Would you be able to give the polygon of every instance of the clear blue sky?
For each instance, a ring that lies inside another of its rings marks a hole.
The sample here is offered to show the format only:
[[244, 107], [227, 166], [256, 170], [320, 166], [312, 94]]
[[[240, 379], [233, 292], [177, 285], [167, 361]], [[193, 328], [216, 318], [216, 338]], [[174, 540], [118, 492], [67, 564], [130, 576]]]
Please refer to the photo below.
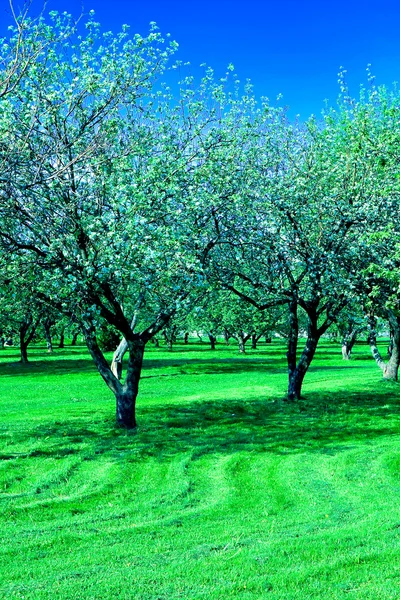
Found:
[[[311, 113], [320, 114], [325, 97], [333, 103], [338, 93], [337, 76], [340, 65], [347, 69], [351, 91], [357, 95], [359, 83], [366, 83], [366, 66], [370, 62], [377, 81], [389, 86], [395, 81], [400, 81], [400, 0], [361, 1], [357, 0], [230, 0], [84, 0], [84, 11], [93, 9], [105, 29], [118, 31], [123, 23], [130, 24], [132, 32], [147, 33], [149, 21], [156, 21], [162, 33], [169, 33], [180, 44], [179, 59], [190, 61], [194, 68], [204, 62], [211, 65], [222, 77], [228, 64], [232, 62], [241, 80], [251, 78], [258, 96], [266, 95], [273, 101], [279, 93], [283, 93], [283, 103], [289, 105], [292, 117], [299, 112], [303, 120]], [[81, 0], [48, 0], [47, 10], [65, 10], [75, 15], [81, 12]], [[3, 33], [10, 19], [7, 0], [0, 0], [0, 32]], [[33, 0], [33, 13], [40, 11], [41, 0]], [[22, 4], [22, 0], [15, 0], [15, 5]]]

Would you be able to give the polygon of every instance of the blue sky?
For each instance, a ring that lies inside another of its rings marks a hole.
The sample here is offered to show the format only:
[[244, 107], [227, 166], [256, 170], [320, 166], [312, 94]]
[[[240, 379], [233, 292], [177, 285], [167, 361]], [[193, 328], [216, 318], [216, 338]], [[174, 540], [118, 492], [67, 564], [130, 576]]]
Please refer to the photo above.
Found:
[[[400, 81], [400, 1], [390, 0], [373, 1], [275, 0], [201, 0], [84, 0], [84, 10], [94, 9], [104, 29], [118, 31], [123, 23], [130, 24], [132, 32], [147, 33], [149, 21], [156, 21], [162, 33], [169, 33], [179, 44], [179, 59], [191, 62], [194, 69], [204, 62], [212, 66], [222, 77], [228, 64], [233, 63], [241, 81], [250, 78], [253, 82], [256, 95], [269, 97], [273, 101], [280, 92], [283, 96], [283, 103], [290, 106], [290, 115], [300, 114], [303, 120], [311, 113], [320, 114], [326, 97], [333, 104], [338, 93], [337, 74], [340, 66], [346, 67], [351, 91], [357, 94], [360, 83], [366, 83], [366, 66], [370, 62], [377, 81], [389, 86], [395, 81]], [[81, 10], [81, 0], [48, 0], [47, 10], [66, 10], [77, 16]], [[0, 0], [0, 30], [2, 34], [10, 20], [7, 0]], [[42, 0], [33, 0], [32, 13], [39, 12]], [[22, 4], [22, 0], [15, 0], [15, 5]]]

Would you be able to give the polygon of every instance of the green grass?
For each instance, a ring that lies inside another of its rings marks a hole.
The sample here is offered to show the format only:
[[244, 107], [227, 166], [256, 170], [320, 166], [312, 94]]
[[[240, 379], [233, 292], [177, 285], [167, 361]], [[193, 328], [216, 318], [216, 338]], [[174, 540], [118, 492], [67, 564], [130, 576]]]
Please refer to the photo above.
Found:
[[40, 347], [32, 350], [30, 366], [20, 366], [15, 348], [0, 352], [1, 412], [0, 441], [0, 598], [55, 599], [215, 600], [228, 598], [266, 600], [338, 599], [383, 600], [400, 597], [400, 391], [397, 385], [380, 382], [380, 373], [365, 348], [357, 347], [354, 361], [341, 361], [339, 346], [325, 342], [304, 384], [305, 398], [294, 406], [281, 402], [286, 386], [284, 348], [275, 343], [239, 357], [235, 347], [220, 347], [213, 353], [204, 345], [179, 346], [172, 354], [152, 348], [146, 355], [138, 405], [139, 430], [135, 433], [114, 428], [114, 402], [83, 348], [58, 350], [50, 357]]

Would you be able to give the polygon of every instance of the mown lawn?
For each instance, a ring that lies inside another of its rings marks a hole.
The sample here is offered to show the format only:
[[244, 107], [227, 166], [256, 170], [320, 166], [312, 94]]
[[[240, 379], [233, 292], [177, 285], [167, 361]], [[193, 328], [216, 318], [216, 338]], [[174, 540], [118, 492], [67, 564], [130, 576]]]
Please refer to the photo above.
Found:
[[304, 399], [294, 406], [282, 402], [286, 384], [284, 347], [275, 342], [241, 357], [234, 346], [219, 345], [216, 353], [198, 344], [177, 347], [172, 353], [153, 348], [147, 352], [138, 405], [138, 432], [127, 432], [114, 428], [114, 401], [83, 348], [58, 350], [50, 357], [40, 347], [31, 352], [31, 365], [21, 367], [16, 349], [0, 351], [1, 420], [0, 437], [0, 598], [51, 599], [218, 600], [227, 598], [279, 600], [338, 599], [383, 600], [400, 597], [400, 395], [398, 385], [383, 383], [366, 347], [357, 347], [352, 362], [341, 361], [339, 345], [325, 342], [304, 384]]

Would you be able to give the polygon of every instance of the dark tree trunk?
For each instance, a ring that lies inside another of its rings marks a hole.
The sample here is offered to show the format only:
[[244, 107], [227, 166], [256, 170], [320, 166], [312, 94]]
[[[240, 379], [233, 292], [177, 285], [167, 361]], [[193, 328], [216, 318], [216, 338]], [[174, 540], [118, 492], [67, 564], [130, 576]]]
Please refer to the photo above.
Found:
[[258, 341], [260, 340], [263, 334], [261, 333], [257, 335], [257, 333], [253, 332], [251, 335], [252, 345], [252, 349], [256, 350]]
[[300, 398], [301, 386], [302, 382], [296, 385], [296, 376], [298, 336], [299, 331], [298, 320], [298, 305], [296, 300], [292, 300], [289, 304], [289, 331], [287, 356], [288, 374], [289, 383], [288, 388], [288, 400], [292, 401]]
[[24, 364], [28, 363], [28, 356], [27, 352], [28, 344], [25, 343], [20, 340], [20, 358], [21, 356], [20, 362]]
[[288, 388], [288, 401], [294, 401], [300, 399], [301, 395], [303, 381], [309, 367], [315, 355], [318, 343], [321, 337], [332, 323], [332, 316], [327, 317], [324, 323], [318, 329], [318, 315], [322, 313], [317, 311], [318, 303], [303, 303], [302, 307], [306, 311], [308, 319], [306, 343], [299, 360], [297, 362], [297, 352], [299, 328], [298, 321], [298, 306], [296, 301], [292, 300], [289, 304], [289, 320], [290, 328], [287, 354], [289, 383]]
[[189, 338], [189, 332], [185, 332], [184, 337], [184, 344], [188, 344]]
[[237, 336], [234, 336], [238, 342], [239, 352], [242, 353], [246, 353], [245, 346], [247, 342], [250, 338], [252, 334], [246, 334], [242, 331], [240, 331], [235, 335]]
[[59, 349], [63, 349], [65, 346], [65, 329], [63, 326], [60, 331], [59, 345], [58, 346]]
[[100, 374], [109, 388], [114, 392], [116, 400], [116, 417], [117, 425], [130, 429], [136, 427], [136, 422], [135, 409], [143, 358], [145, 343], [139, 336], [127, 343], [129, 355], [125, 380], [123, 385], [114, 374], [108, 364], [97, 342], [95, 331], [93, 326], [88, 326], [84, 328], [85, 339], [90, 353]]
[[341, 332], [343, 333], [342, 340], [342, 356], [344, 360], [349, 360], [351, 357], [351, 353], [359, 335], [363, 330], [365, 326], [360, 326], [354, 319], [350, 317], [347, 321], [346, 328]]
[[44, 333], [47, 346], [47, 350], [49, 354], [53, 352], [53, 348], [51, 330], [52, 325], [53, 326], [54, 322], [50, 318], [46, 318], [43, 322]]
[[356, 341], [357, 337], [357, 332], [353, 331], [348, 334], [345, 335], [342, 341], [342, 356], [343, 360], [349, 360], [351, 357], [352, 350]]
[[217, 339], [216, 338], [211, 331], [208, 335], [209, 339], [211, 348], [211, 350], [215, 350], [216, 348], [216, 343]]
[[256, 350], [257, 348], [257, 344], [258, 338], [256, 334], [254, 332], [251, 337], [252, 342], [252, 346], [251, 346], [253, 350]]
[[389, 359], [392, 355], [394, 344], [394, 335], [392, 327], [390, 325], [390, 340], [387, 351], [387, 352]]
[[73, 333], [71, 342], [71, 346], [76, 346], [78, 335], [79, 337], [79, 330]]
[[176, 342], [176, 326], [172, 325], [172, 326], [165, 329], [163, 331], [164, 338], [167, 346], [168, 351], [172, 351], [173, 347], [173, 343]]
[[20, 349], [21, 363], [28, 363], [28, 358], [27, 349], [35, 334], [39, 321], [34, 322], [33, 318], [29, 313], [25, 318], [20, 325], [19, 332]]
[[230, 336], [230, 334], [226, 328], [224, 328], [223, 333], [224, 340], [226, 345], [229, 345], [230, 341], [231, 334]]
[[265, 342], [267, 343], [271, 343], [272, 341], [272, 340], [271, 336], [267, 335], [269, 336], [265, 336]]
[[119, 426], [129, 429], [136, 428], [136, 417], [135, 412], [136, 402], [141, 374], [145, 345], [143, 341], [139, 341], [129, 344], [129, 356], [125, 381], [121, 392], [116, 394], [116, 419]]

